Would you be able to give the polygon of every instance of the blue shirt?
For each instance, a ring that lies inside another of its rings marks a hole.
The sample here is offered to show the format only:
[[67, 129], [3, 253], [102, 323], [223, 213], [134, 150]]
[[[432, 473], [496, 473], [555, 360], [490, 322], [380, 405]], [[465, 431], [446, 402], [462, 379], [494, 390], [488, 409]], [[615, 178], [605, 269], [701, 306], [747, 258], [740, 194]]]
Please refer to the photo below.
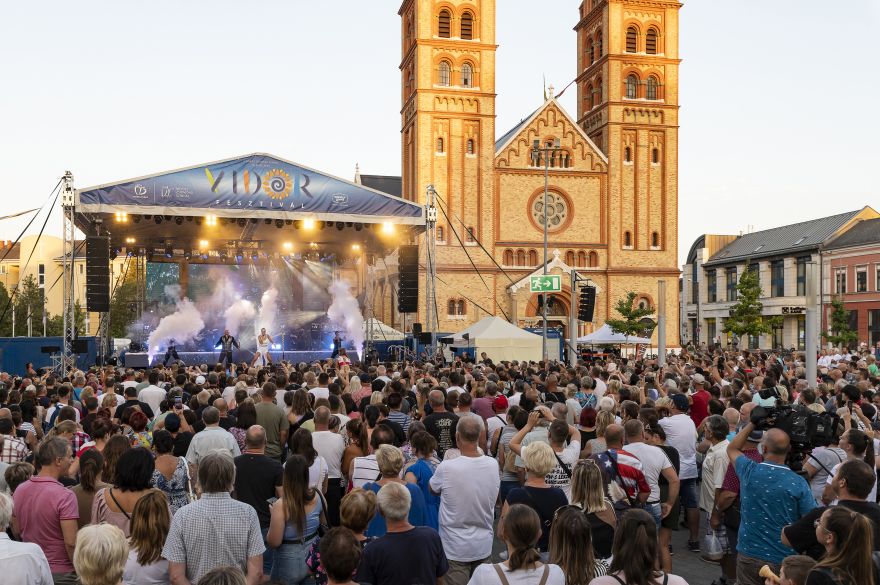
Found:
[[782, 528], [795, 522], [815, 507], [815, 502], [807, 481], [785, 466], [766, 462], [758, 463], [741, 454], [734, 464], [741, 486], [741, 520], [737, 550], [745, 555], [779, 564], [787, 556], [796, 554], [794, 550], [782, 544], [780, 538]]
[[[406, 487], [411, 496], [411, 505], [408, 517], [409, 523], [414, 526], [426, 526], [426, 506], [423, 494], [419, 487], [413, 484], [407, 483]], [[366, 532], [366, 536], [371, 537], [378, 537], [385, 536], [387, 532], [387, 527], [385, 519], [378, 510], [369, 525]], [[377, 494], [382, 486], [375, 482], [371, 482], [364, 485], [363, 489], [372, 491]]]

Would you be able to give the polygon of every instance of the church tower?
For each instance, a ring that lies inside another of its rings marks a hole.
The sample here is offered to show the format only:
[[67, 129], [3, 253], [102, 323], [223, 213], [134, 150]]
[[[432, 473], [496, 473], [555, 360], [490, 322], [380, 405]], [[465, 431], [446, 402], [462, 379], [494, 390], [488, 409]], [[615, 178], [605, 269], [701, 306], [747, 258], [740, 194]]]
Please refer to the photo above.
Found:
[[[627, 271], [646, 275], [645, 283], [629, 278], [609, 291], [613, 299], [623, 296], [625, 288], [638, 291], [643, 289], [649, 302], [656, 298], [656, 279], [667, 280], [667, 324], [677, 313], [678, 169], [678, 78], [679, 70], [678, 35], [680, 2], [672, 0], [583, 0], [576, 29], [578, 41], [578, 123], [608, 157], [608, 272]], [[677, 327], [667, 329], [667, 341], [673, 345], [678, 338]]]
[[[438, 194], [439, 217], [437, 227], [437, 299], [440, 304], [462, 292], [485, 307], [493, 307], [493, 295], [487, 288], [473, 289], [473, 274], [465, 275], [465, 269], [472, 270], [465, 248], [480, 270], [493, 271], [493, 264], [477, 244], [477, 238], [491, 251], [494, 239], [492, 219], [495, 213], [492, 173], [495, 147], [495, 0], [405, 0], [399, 11], [402, 23], [401, 99], [402, 179], [402, 197], [424, 204], [426, 187], [433, 184]], [[421, 298], [419, 317], [423, 317], [424, 303]], [[441, 325], [447, 313], [441, 306]]]

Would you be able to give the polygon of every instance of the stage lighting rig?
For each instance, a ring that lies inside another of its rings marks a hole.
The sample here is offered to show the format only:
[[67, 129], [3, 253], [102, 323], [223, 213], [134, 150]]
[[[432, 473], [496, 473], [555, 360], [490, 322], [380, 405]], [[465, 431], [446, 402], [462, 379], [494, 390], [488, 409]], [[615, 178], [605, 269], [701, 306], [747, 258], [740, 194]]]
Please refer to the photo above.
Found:
[[302, 223], [303, 228], [307, 230], [311, 230], [315, 228], [315, 220], [313, 219], [304, 219]]
[[171, 244], [166, 244], [164, 251], [165, 257], [169, 259], [173, 257], [174, 253], [173, 246], [172, 248]]
[[177, 226], [183, 225], [182, 224], [184, 220], [183, 217], [179, 216], [176, 216], [174, 220]]

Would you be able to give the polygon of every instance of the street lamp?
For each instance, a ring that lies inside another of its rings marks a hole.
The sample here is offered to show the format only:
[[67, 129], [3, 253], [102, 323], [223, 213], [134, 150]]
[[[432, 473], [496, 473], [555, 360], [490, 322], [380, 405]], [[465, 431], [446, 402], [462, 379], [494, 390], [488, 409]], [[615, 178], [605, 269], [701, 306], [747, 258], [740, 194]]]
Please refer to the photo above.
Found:
[[[543, 213], [543, 273], [546, 277], [548, 273], [548, 216], [547, 209], [549, 174], [551, 155], [555, 155], [560, 149], [560, 140], [556, 139], [542, 146], [540, 140], [537, 139], [533, 141], [532, 155], [534, 166], [539, 166], [543, 155], [545, 173], [545, 177], [542, 209]], [[547, 294], [544, 293], [542, 308], [543, 329], [542, 340], [542, 357], [545, 362], [548, 361], [547, 340]]]

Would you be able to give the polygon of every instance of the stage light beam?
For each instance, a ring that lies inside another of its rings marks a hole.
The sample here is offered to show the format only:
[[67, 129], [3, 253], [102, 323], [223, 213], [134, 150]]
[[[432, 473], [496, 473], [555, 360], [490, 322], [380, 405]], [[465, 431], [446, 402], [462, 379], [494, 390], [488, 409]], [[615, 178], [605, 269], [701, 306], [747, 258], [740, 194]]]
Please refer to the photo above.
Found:
[[302, 223], [303, 228], [307, 230], [311, 230], [315, 228], [315, 220], [313, 219], [304, 219]]
[[199, 240], [199, 249], [201, 250], [205, 250], [210, 247], [209, 246], [209, 241], [207, 240], [201, 239], [203, 240]]
[[293, 243], [291, 242], [284, 242], [282, 246], [284, 250], [289, 252], [293, 250]]
[[217, 223], [217, 216], [215, 215], [207, 215], [205, 218], [205, 222], [206, 226], [211, 227], [216, 227]]
[[395, 230], [395, 225], [390, 222], [383, 222], [382, 225], [382, 233], [386, 235], [393, 235]]

